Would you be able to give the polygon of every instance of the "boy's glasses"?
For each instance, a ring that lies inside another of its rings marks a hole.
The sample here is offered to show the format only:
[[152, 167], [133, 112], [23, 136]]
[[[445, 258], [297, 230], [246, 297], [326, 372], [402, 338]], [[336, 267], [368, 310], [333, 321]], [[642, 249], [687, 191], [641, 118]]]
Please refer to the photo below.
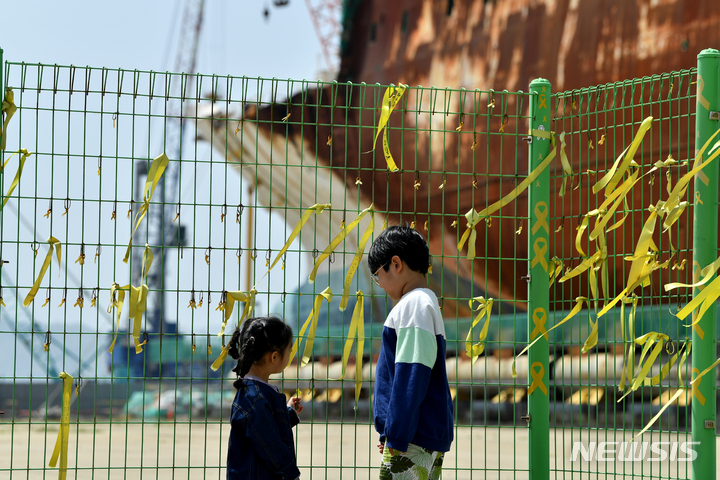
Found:
[[382, 287], [381, 286], [379, 282], [378, 272], [391, 262], [391, 260], [390, 260], [377, 269], [371, 276], [372, 280], [378, 287]]

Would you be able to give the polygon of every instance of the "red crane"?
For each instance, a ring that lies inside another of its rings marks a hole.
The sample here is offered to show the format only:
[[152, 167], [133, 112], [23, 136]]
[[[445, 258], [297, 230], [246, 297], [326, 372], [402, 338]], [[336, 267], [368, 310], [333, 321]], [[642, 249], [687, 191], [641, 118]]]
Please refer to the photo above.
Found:
[[340, 19], [342, 14], [343, 0], [305, 0], [306, 5], [310, 14], [317, 35], [321, 45], [326, 62], [330, 71], [337, 72], [339, 68], [340, 50], [339, 52], [341, 28]]

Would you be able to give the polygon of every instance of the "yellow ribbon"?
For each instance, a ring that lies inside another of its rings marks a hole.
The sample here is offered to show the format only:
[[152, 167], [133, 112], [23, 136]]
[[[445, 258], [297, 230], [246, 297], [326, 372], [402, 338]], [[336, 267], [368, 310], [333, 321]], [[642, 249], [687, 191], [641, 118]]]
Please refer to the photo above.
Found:
[[132, 335], [135, 347], [136, 355], [143, 351], [142, 347], [147, 342], [139, 342], [141, 326], [143, 312], [146, 311], [147, 305], [148, 286], [143, 283], [140, 287], [126, 286], [130, 289], [129, 304], [129, 318], [134, 318]]
[[292, 243], [299, 234], [305, 223], [309, 220], [313, 213], [319, 216], [324, 210], [331, 208], [331, 204], [315, 204], [307, 209], [303, 214], [291, 233], [282, 249], [280, 250], [275, 259], [269, 267], [268, 274], [290, 247]]
[[338, 234], [326, 248], [316, 261], [309, 277], [309, 282], [314, 283], [319, 268], [323, 261], [328, 258], [335, 249], [360, 222], [368, 212], [373, 212], [375, 207], [371, 204], [368, 208], [362, 211], [355, 220], [341, 230]]
[[[667, 375], [680, 354], [684, 349], [678, 370], [678, 376], [681, 388], [666, 402], [657, 415], [650, 420], [650, 421], [635, 438], [639, 437], [653, 425], [668, 406], [672, 404], [686, 389], [682, 381], [682, 366], [691, 350], [691, 342], [686, 342], [681, 348], [662, 369], [660, 373], [651, 378], [647, 378], [647, 373], [662, 348], [662, 343], [667, 337], [656, 332], [652, 332], [636, 339], [635, 342], [641, 344], [647, 341], [647, 344], [643, 350], [643, 357], [647, 352], [654, 341], [658, 342], [643, 368], [634, 381], [631, 390], [621, 397], [618, 402], [622, 401], [627, 395], [642, 385], [646, 386], [659, 384], [666, 375]], [[695, 386], [693, 380], [693, 394], [695, 394]], [[693, 369], [693, 373], [697, 373], [699, 369]], [[704, 396], [701, 403], [704, 404]], [[700, 381], [696, 382], [699, 386]], [[642, 364], [642, 356], [640, 361]], [[697, 392], [701, 397], [703, 396]]]
[[[609, 221], [613, 216], [620, 204], [624, 202], [627, 194], [638, 181], [639, 170], [637, 170], [618, 188], [612, 192], [595, 212], [603, 214], [602, 218], [597, 221], [594, 228], [589, 235], [590, 240], [597, 238], [604, 229]], [[627, 216], [624, 217], [607, 231], [611, 231], [621, 226]]]
[[381, 115], [379, 120], [376, 134], [373, 145], [373, 151], [375, 148], [377, 140], [381, 132], [383, 132], [383, 152], [389, 170], [393, 172], [399, 170], [393, 159], [389, 149], [386, 126], [390, 115], [396, 106], [406, 89], [407, 85], [401, 85], [397, 86], [391, 86], [386, 89], [383, 97]]
[[[573, 173], [572, 168], [565, 151], [566, 144], [565, 139], [565, 132], [563, 132], [559, 135], [560, 143], [560, 157], [562, 166], [565, 174], [570, 176], [571, 184], [572, 186], [572, 177]], [[567, 178], [564, 176], [562, 183], [560, 191], [558, 195], [562, 197], [565, 195]]]
[[[646, 378], [653, 364], [662, 351], [664, 342], [669, 340], [669, 336], [656, 332], [651, 332], [633, 340], [636, 345], [644, 345], [638, 364], [642, 366], [639, 371], [633, 378], [627, 373], [628, 380], [633, 380], [630, 389], [617, 401], [619, 402], [643, 385], [649, 385], [654, 379], [659, 383], [664, 377], [675, 362], [677, 355], [672, 359], [667, 369], [663, 369], [661, 373], [651, 379]], [[643, 361], [652, 347], [652, 351], [643, 365]], [[630, 345], [631, 350], [634, 347]], [[625, 376], [621, 379], [621, 383]]]
[[[125, 292], [129, 290], [129, 319], [133, 319], [133, 326], [132, 335], [135, 347], [136, 355], [143, 351], [142, 347], [147, 342], [140, 342], [140, 334], [143, 313], [147, 308], [147, 297], [149, 290], [147, 284], [142, 284], [138, 287], [135, 287], [130, 284], [120, 287], [117, 283], [113, 283], [111, 290], [111, 303], [107, 309], [110, 314], [113, 307], [117, 307], [115, 335], [109, 349], [110, 354], [113, 352], [119, 329], [119, 322], [125, 298]], [[141, 279], [146, 278], [154, 258], [150, 247], [146, 244], [142, 259], [141, 274]], [[117, 301], [114, 294], [117, 293]]]
[[[646, 261], [641, 265], [641, 269], [636, 280], [632, 284], [629, 280], [628, 284], [624, 290], [610, 302], [604, 306], [597, 316], [598, 319], [608, 312], [616, 303], [622, 299], [629, 293], [639, 286], [648, 286], [650, 282], [650, 276], [656, 269], [665, 268], [670, 264], [670, 258], [667, 262], [660, 263], [654, 259], [653, 255], [645, 255], [637, 258], [646, 258]], [[636, 257], [630, 257], [626, 259], [633, 259]]]
[[[526, 190], [529, 185], [545, 170], [555, 157], [556, 153], [555, 148], [551, 148], [550, 152], [534, 170], [513, 190], [507, 195], [490, 206], [478, 213], [478, 215], [481, 219], [487, 217], [516, 199], [519, 194]], [[545, 132], [533, 130], [533, 135], [546, 134], [550, 136], [550, 132]]]
[[[576, 297], [576, 304], [569, 314], [558, 323], [545, 332], [547, 335], [551, 331], [565, 323], [577, 314], [582, 308], [583, 303], [589, 300], [585, 297]], [[536, 338], [521, 351], [514, 359], [511, 367], [512, 373], [512, 377], [515, 378], [517, 377], [516, 366], [516, 360], [526, 352], [536, 343], [541, 339], [546, 336], [542, 335]]]
[[[705, 267], [700, 271], [701, 279], [693, 284], [671, 283], [664, 286], [665, 291], [667, 292], [674, 289], [683, 287], [684, 288], [697, 288], [707, 283], [712, 277], [720, 267], [720, 256], [714, 262], [710, 264]], [[682, 266], [678, 266], [678, 269], [682, 270], [684, 268]], [[683, 263], [687, 260], [683, 260]]]
[[151, 164], [143, 191], [143, 204], [136, 215], [134, 222], [134, 228], [131, 234], [130, 241], [123, 259], [124, 264], [128, 262], [132, 244], [132, 238], [146, 214], [149, 208], [149, 202], [170, 160], [165, 153], [163, 153], [155, 158]]
[[614, 191], [615, 187], [623, 176], [633, 160], [633, 158], [643, 139], [645, 134], [651, 126], [653, 120], [653, 116], [648, 116], [641, 124], [631, 144], [619, 155], [611, 168], [602, 179], [595, 184], [592, 188], [594, 194], [605, 188], [607, 197]]
[[[621, 329], [623, 342], [626, 342], [629, 334], [629, 338], [634, 338], [634, 330], [636, 309], [639, 299], [637, 296], [633, 295], [632, 299], [627, 297], [622, 299], [621, 310]], [[635, 349], [633, 344], [628, 345], [618, 391], [624, 391], [626, 381], [630, 382], [632, 380], [635, 367]], [[625, 303], [632, 303], [632, 308], [628, 319], [627, 332], [625, 326]]]
[[[633, 340], [636, 345], [644, 345], [638, 364], [640, 370], [633, 380], [631, 387], [631, 391], [637, 390], [643, 384], [652, 366], [662, 351], [664, 342], [671, 340], [667, 335], [656, 332], [651, 332]], [[650, 354], [643, 365], [643, 360], [649, 351]]]
[[[485, 342], [488, 332], [490, 317], [492, 312], [493, 298], [486, 299], [481, 296], [473, 298], [469, 302], [470, 310], [478, 312], [473, 321], [465, 339], [466, 355], [471, 358], [473, 364], [483, 352], [485, 348]], [[481, 330], [478, 343], [472, 345], [472, 335], [474, 327], [481, 321], [485, 316], [485, 322]], [[478, 306], [473, 309], [473, 302], [477, 302]]]
[[475, 229], [481, 218], [477, 211], [472, 207], [465, 215], [467, 222], [467, 228], [458, 244], [458, 251], [462, 250], [467, 240], [468, 243], [468, 253], [466, 258], [470, 260], [474, 259], [476, 254], [476, 240], [477, 234]]
[[50, 246], [47, 254], [39, 274], [30, 291], [24, 300], [23, 305], [27, 307], [32, 303], [38, 291], [40, 285], [52, 259], [53, 250], [55, 249], [57, 254], [58, 268], [58, 276], [60, 275], [61, 261], [61, 242], [51, 235], [47, 241]]
[[1, 111], [5, 117], [3, 121], [2, 128], [0, 131], [1, 140], [0, 143], [0, 150], [6, 150], [7, 128], [10, 120], [17, 110], [17, 107], [14, 103], [14, 95], [12, 88], [8, 88], [6, 93], [5, 98], [2, 103]]
[[601, 260], [604, 254], [603, 250], [597, 250], [592, 256], [587, 258], [582, 261], [579, 265], [569, 272], [564, 274], [558, 282], [563, 283], [567, 280], [572, 278], [584, 272], [589, 269], [594, 268], [597, 262]]
[[59, 430], [53, 453], [52, 454], [48, 466], [53, 468], [57, 465], [58, 457], [60, 461], [58, 480], [65, 480], [67, 475], [68, 452], [70, 425], [71, 393], [72, 389], [73, 377], [65, 372], [61, 372], [59, 376], [63, 381], [62, 408], [60, 429]]
[[328, 286], [325, 290], [316, 296], [313, 309], [301, 328], [296, 340], [293, 345], [288, 364], [290, 364], [298, 351], [299, 344], [309, 325], [310, 329], [308, 332], [301, 364], [301, 366], [305, 366], [309, 362], [316, 334], [317, 325], [320, 307], [323, 299], [325, 299], [329, 304], [332, 300], [333, 295], [330, 287]]
[[[666, 364], [662, 367], [660, 372], [651, 378], [647, 378], [643, 381], [643, 385], [646, 386], [652, 385], [653, 386], [659, 385], [660, 383], [667, 375], [682, 353], [683, 358], [686, 358], [689, 352], [686, 347], [687, 343], [686, 343], [674, 354]], [[680, 363], [684, 363], [684, 359], [683, 361]]]
[[714, 160], [720, 153], [717, 142], [710, 150], [711, 153], [707, 160], [703, 161], [703, 155], [710, 145], [712, 140], [720, 133], [719, 128], [705, 143], [698, 152], [694, 160], [693, 169], [680, 178], [663, 205], [663, 210], [669, 213], [663, 225], [667, 230], [677, 220], [687, 204], [681, 206], [680, 198], [684, 196], [690, 181], [697, 175], [703, 173], [702, 169]]
[[679, 388], [669, 400], [641, 431], [634, 437], [633, 436], [633, 441], [639, 437], [653, 425], [657, 421], [667, 408], [677, 400], [686, 390], [685, 388]]
[[[223, 346], [220, 354], [216, 360], [215, 360], [211, 366], [212, 371], [217, 371], [228, 356], [230, 344]], [[208, 355], [212, 355], [212, 349], [211, 351], [210, 346], [208, 343]]]
[[555, 256], [550, 261], [550, 267], [548, 271], [549, 275], [549, 288], [553, 285], [555, 281], [563, 270], [563, 262]]
[[234, 291], [232, 292], [225, 292], [227, 297], [224, 303], [221, 302], [215, 310], [219, 310], [224, 311], [224, 319], [217, 337], [221, 337], [224, 335], [227, 324], [233, 312], [235, 301], [244, 302], [245, 306], [237, 327], [239, 327], [245, 319], [250, 318], [254, 313], [257, 291], [254, 286], [249, 292]]
[[374, 215], [373, 206], [371, 205], [370, 210], [370, 221], [363, 235], [360, 240], [355, 256], [354, 256], [345, 278], [341, 300], [339, 308], [343, 312], [347, 306], [352, 279], [359, 266], [359, 264], [362, 259], [366, 245], [374, 231]]
[[332, 380], [343, 380], [345, 376], [350, 353], [355, 337], [357, 336], [355, 371], [355, 380], [356, 384], [355, 395], [356, 403], [358, 402], [362, 386], [362, 368], [364, 345], [365, 336], [364, 335], [364, 294], [360, 289], [356, 294], [357, 298], [344, 348], [342, 360], [342, 372], [340, 377]]
[[[22, 149], [17, 152], [13, 153], [6, 161], [3, 166], [3, 170], [8, 164], [11, 158], [17, 154], [21, 154], [19, 165], [18, 169], [14, 178], [6, 194], [1, 207], [0, 206], [0, 211], [2, 210], [9, 199], [11, 195], [19, 183], [20, 178], [22, 174], [25, 162], [30, 155], [32, 155], [32, 152], [28, 152], [26, 149]], [[3, 135], [2, 140], [4, 144], [5, 138]], [[4, 146], [1, 148], [4, 149]]]
[[532, 380], [531, 384], [528, 390], [528, 395], [531, 395], [538, 387], [547, 397], [548, 393], [547, 387], [545, 386], [543, 381], [545, 372], [545, 368], [541, 362], [534, 362], [529, 370]]
[[675, 315], [681, 320], [685, 319], [687, 315], [694, 311], [696, 308], [700, 307], [691, 324], [685, 326], [689, 327], [698, 324], [707, 310], [715, 305], [715, 302], [720, 295], [720, 277], [717, 277], [704, 289], [699, 293]]
[[113, 282], [110, 292], [111, 302], [107, 309], [108, 313], [112, 314], [112, 308], [117, 307], [116, 316], [116, 324], [113, 339], [109, 348], [109, 352], [113, 354], [114, 347], [119, 331], [120, 316], [125, 298], [125, 291], [117, 283]]

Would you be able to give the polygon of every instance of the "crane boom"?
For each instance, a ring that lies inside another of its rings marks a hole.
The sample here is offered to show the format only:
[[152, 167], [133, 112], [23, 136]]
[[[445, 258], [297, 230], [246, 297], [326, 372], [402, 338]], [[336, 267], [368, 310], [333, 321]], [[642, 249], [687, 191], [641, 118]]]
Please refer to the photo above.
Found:
[[343, 4], [343, 0], [305, 0], [306, 5], [310, 14], [314, 27], [322, 48], [324, 57], [329, 70], [337, 73], [339, 65], [339, 52], [341, 28], [339, 19], [342, 13]]

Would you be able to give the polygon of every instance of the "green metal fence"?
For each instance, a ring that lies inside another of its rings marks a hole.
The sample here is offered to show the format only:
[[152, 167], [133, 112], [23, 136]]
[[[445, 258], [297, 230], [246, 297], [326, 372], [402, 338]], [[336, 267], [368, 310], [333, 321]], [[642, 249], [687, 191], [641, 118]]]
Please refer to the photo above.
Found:
[[[527, 92], [381, 86], [31, 64], [7, 62], [2, 77], [6, 115], [18, 108], [3, 130], [2, 210], [0, 224], [2, 270], [0, 320], [0, 472], [14, 479], [56, 477], [66, 459], [68, 478], [223, 478], [233, 389], [230, 359], [212, 368], [249, 301], [235, 305], [224, 336], [218, 336], [233, 299], [246, 300], [255, 286], [255, 313], [281, 315], [297, 332], [317, 307], [318, 327], [310, 362], [295, 361], [276, 382], [287, 394], [301, 393], [306, 406], [294, 435], [302, 478], [376, 478], [380, 464], [371, 412], [373, 370], [389, 300], [371, 281], [364, 260], [345, 289], [347, 275], [366, 229], [376, 235], [388, 224], [407, 223], [427, 237], [434, 258], [429, 282], [440, 298], [448, 341], [447, 365], [456, 411], [455, 441], [445, 460], [443, 478], [690, 478], [695, 467], [714, 472], [715, 432], [715, 386], [708, 375], [682, 393], [638, 442], [670, 442], [655, 447], [668, 454], [657, 462], [650, 451], [638, 461], [619, 461], [612, 442], [629, 442], [677, 391], [681, 364], [685, 386], [715, 360], [715, 308], [699, 324], [705, 338], [696, 338], [676, 315], [692, 296], [688, 288], [662, 289], [669, 282], [692, 284], [717, 255], [715, 244], [695, 259], [702, 230], [717, 232], [717, 191], [687, 189], [682, 199], [693, 204], [667, 232], [655, 228], [651, 259], [668, 263], [649, 274], [650, 284], [598, 317], [598, 313], [626, 287], [637, 242], [653, 212], [694, 165], [696, 152], [717, 129], [718, 81], [706, 67], [555, 94], [549, 81], [535, 80]], [[607, 211], [585, 216], [604, 203], [605, 193], [593, 188], [633, 140], [648, 116], [655, 118], [621, 183], [636, 170], [644, 175], [616, 208], [608, 227], [627, 215], [625, 222], [605, 235], [605, 252], [588, 236]], [[680, 356], [657, 385], [643, 386], [621, 400], [618, 387], [635, 339], [653, 331], [668, 336], [648, 377], [658, 374], [692, 335], [692, 354], [683, 363]], [[342, 381], [342, 354], [358, 300], [365, 306], [363, 355], [353, 355]], [[472, 343], [482, 342], [485, 349], [474, 363], [466, 354], [466, 336], [489, 298], [493, 300], [486, 339], [480, 339], [484, 318], [472, 329]], [[55, 467], [47, 467], [65, 423], [68, 452]], [[690, 440], [698, 459], [689, 463], [677, 446]], [[383, 133], [399, 171], [390, 171], [383, 149]], [[589, 297], [577, 314], [555, 329], [573, 310], [578, 296]], [[131, 296], [131, 287], [148, 286], [147, 302]], [[348, 236], [326, 257], [326, 247], [344, 230]], [[357, 400], [354, 361], [364, 361]], [[380, 129], [387, 98], [398, 103]], [[306, 208], [331, 204], [299, 224]], [[145, 244], [155, 256], [151, 266], [143, 273]], [[693, 238], [690, 217], [706, 209]], [[127, 299], [118, 323], [120, 291], [127, 284]], [[595, 264], [578, 276], [571, 272], [590, 258]], [[514, 356], [537, 337], [539, 341], [513, 363]], [[596, 332], [597, 344], [583, 353], [581, 348]], [[331, 302], [319, 296], [328, 286], [334, 294]], [[707, 62], [717, 62], [717, 52], [706, 51]], [[164, 152], [170, 160], [157, 178]], [[40, 277], [34, 302], [27, 296]], [[601, 448], [611, 461], [596, 460]], [[718, 183], [707, 168], [708, 186]], [[347, 292], [347, 308], [338, 309]]]

